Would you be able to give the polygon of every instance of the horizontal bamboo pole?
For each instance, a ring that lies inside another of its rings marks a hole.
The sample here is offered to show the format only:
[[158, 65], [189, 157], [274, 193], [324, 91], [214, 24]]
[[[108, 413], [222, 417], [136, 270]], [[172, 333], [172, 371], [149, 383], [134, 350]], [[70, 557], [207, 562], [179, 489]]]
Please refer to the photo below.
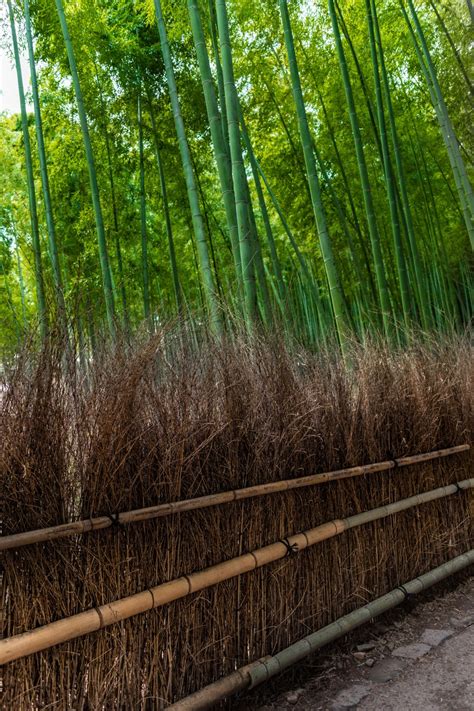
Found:
[[283, 558], [291, 552], [295, 553], [339, 534], [348, 529], [373, 521], [427, 502], [442, 498], [473, 487], [474, 478], [423, 493], [343, 519], [337, 519], [300, 533], [215, 565], [201, 571], [190, 574], [106, 604], [0, 641], [0, 665], [100, 629], [119, 621], [163, 605]]
[[474, 548], [425, 574], [408, 582], [362, 607], [342, 617], [318, 631], [307, 636], [273, 656], [266, 656], [243, 667], [176, 703], [167, 707], [168, 711], [201, 711], [209, 708], [235, 694], [252, 688], [266, 681], [302, 660], [310, 654], [403, 602], [407, 595], [417, 594], [457, 572], [474, 563]]
[[113, 516], [101, 516], [0, 537], [0, 551], [85, 533], [108, 528], [115, 523], [125, 524], [153, 519], [187, 511], [195, 510], [279, 492], [300, 488], [392, 469], [396, 467], [410, 466], [464, 452], [470, 449], [469, 443], [453, 447], [389, 460], [372, 464], [364, 465], [292, 479], [283, 480], [194, 498], [180, 501], [161, 504], [150, 507], [123, 512]]

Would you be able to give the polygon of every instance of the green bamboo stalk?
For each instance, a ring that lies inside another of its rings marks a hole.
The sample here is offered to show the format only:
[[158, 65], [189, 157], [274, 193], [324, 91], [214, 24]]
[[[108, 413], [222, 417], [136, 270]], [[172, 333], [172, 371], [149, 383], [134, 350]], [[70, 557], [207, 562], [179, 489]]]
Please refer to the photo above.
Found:
[[25, 293], [25, 289], [19, 248], [17, 243], [16, 246], [16, 253], [18, 273], [20, 290], [20, 295], [22, 312], [22, 316], [23, 330], [26, 331], [27, 323], [26, 300]]
[[353, 59], [359, 81], [364, 97], [377, 148], [381, 160], [383, 163], [383, 155], [377, 122], [376, 114], [361, 64], [358, 57], [356, 50], [347, 26], [340, 6], [338, 0], [335, 0], [335, 6], [337, 13], [337, 17], [345, 39], [349, 48], [350, 53]]
[[89, 175], [91, 193], [95, 219], [99, 254], [107, 319], [109, 331], [114, 340], [116, 334], [114, 299], [111, 275], [100, 197], [94, 157], [89, 131], [88, 123], [80, 84], [75, 55], [66, 19], [62, 0], [55, 0], [58, 15], [65, 45], [74, 89]]
[[380, 243], [379, 232], [377, 226], [371, 190], [356, 108], [346, 60], [341, 38], [338, 21], [335, 9], [334, 0], [328, 0], [329, 9], [336, 47], [348, 108], [359, 173], [363, 192], [363, 196], [372, 250], [378, 291], [385, 334], [389, 337], [392, 333], [391, 316], [391, 305]]
[[254, 268], [254, 251], [251, 240], [251, 230], [245, 171], [240, 140], [238, 95], [235, 84], [226, 4], [225, 0], [216, 0], [216, 16], [221, 55], [228, 128], [234, 192], [242, 270], [246, 318], [249, 326], [257, 319], [257, 297]]
[[348, 226], [344, 209], [336, 193], [325, 166], [324, 161], [314, 141], [313, 142], [313, 148], [316, 158], [324, 183], [328, 190], [332, 202], [335, 208], [341, 226], [348, 244], [352, 262], [356, 276], [358, 280], [358, 286], [364, 291], [363, 287], [365, 283], [362, 266], [351, 232]]
[[220, 59], [219, 44], [217, 29], [217, 21], [215, 4], [215, 0], [208, 0], [209, 16], [209, 25], [214, 57], [214, 61], [216, 66], [216, 73], [217, 83], [222, 134], [224, 138], [225, 149], [230, 162], [230, 149], [228, 128], [227, 113], [225, 101], [225, 97], [224, 80], [222, 68], [222, 64]]
[[263, 170], [256, 157], [254, 156], [255, 160], [255, 164], [262, 179], [271, 201], [280, 220], [284, 230], [288, 237], [291, 245], [294, 251], [307, 285], [315, 302], [318, 312], [318, 322], [322, 325], [322, 307], [318, 284], [309, 270], [306, 260], [299, 247], [295, 237], [288, 223], [277, 198]]
[[279, 0], [279, 5], [282, 21], [290, 71], [293, 95], [298, 117], [298, 122], [306, 169], [312, 201], [312, 205], [319, 236], [319, 240], [327, 277], [336, 326], [341, 348], [344, 352], [346, 344], [348, 330], [345, 310], [345, 301], [339, 276], [333, 254], [332, 246], [327, 227], [321, 196], [315, 161], [303, 97], [295, 51], [293, 37], [288, 9], [287, 0]]
[[474, 98], [474, 85], [467, 72], [458, 50], [455, 45], [451, 35], [434, 1], [432, 0], [427, 1], [434, 12], [440, 25], [453, 52], [453, 54], [472, 97]]
[[223, 329], [222, 318], [218, 307], [215, 288], [209, 256], [209, 252], [206, 240], [203, 219], [199, 203], [198, 192], [179, 102], [175, 77], [166, 29], [162, 12], [161, 0], [154, 0], [155, 12], [160, 39], [161, 51], [164, 63], [172, 110], [186, 184], [187, 194], [191, 212], [193, 227], [199, 259], [200, 271], [212, 327], [216, 334], [220, 335]]
[[[328, 175], [316, 145], [312, 140], [312, 146], [319, 166], [324, 179], [327, 185], [329, 192], [348, 242], [351, 255], [360, 284], [365, 284], [362, 267], [352, 236], [348, 227], [344, 211], [340, 201], [337, 196]], [[304, 185], [311, 201], [311, 196], [305, 172], [297, 149], [289, 128], [270, 85], [264, 76], [263, 80], [267, 88], [270, 97], [274, 105], [283, 128], [295, 158], [296, 163], [302, 175]], [[258, 181], [254, 177], [258, 193], [259, 173], [257, 168], [256, 173]], [[255, 158], [251, 147], [246, 144], [247, 150], [251, 151], [255, 165]], [[272, 254], [272, 248], [269, 241], [270, 251]]]
[[470, 14], [471, 20], [471, 21], [474, 25], [474, 8], [472, 0], [466, 0], [466, 3]]
[[112, 211], [114, 234], [114, 238], [115, 254], [117, 262], [117, 268], [119, 281], [123, 320], [126, 331], [130, 332], [130, 322], [128, 309], [126, 289], [119, 227], [117, 201], [115, 189], [115, 184], [112, 161], [109, 132], [107, 122], [107, 114], [97, 64], [94, 62], [96, 78], [103, 121], [103, 128], [107, 160], [107, 170], [110, 189], [110, 194], [112, 205]]
[[66, 326], [66, 311], [55, 229], [52, 209], [50, 188], [43, 131], [36, 69], [32, 37], [29, 0], [24, 0], [25, 27], [28, 50], [34, 112], [35, 127], [39, 159], [45, 213], [49, 244], [49, 250], [53, 271], [53, 276], [58, 314], [64, 330]]
[[14, 56], [17, 78], [19, 96], [24, 147], [31, 228], [37, 302], [40, 330], [42, 338], [46, 337], [48, 330], [47, 314], [42, 261], [38, 219], [35, 187], [32, 160], [32, 156], [27, 114], [21, 67], [14, 15], [11, 0], [7, 0], [9, 15]]
[[[253, 205], [250, 193], [250, 189], [246, 178], [245, 183], [245, 191], [247, 200], [248, 210], [249, 232], [253, 255], [252, 260], [254, 265], [257, 285], [259, 290], [261, 307], [263, 314], [263, 322], [269, 327], [273, 321], [273, 316], [265, 269]], [[257, 304], [260, 302], [257, 298]]]
[[231, 243], [239, 294], [242, 290], [242, 269], [235, 199], [232, 181], [231, 165], [226, 143], [226, 139], [222, 129], [222, 123], [213, 81], [197, 0], [187, 0], [188, 10], [198, 62], [210, 129], [213, 148], [221, 188], [221, 192], [226, 215], [227, 227]]
[[216, 222], [218, 222], [214, 215], [211, 207], [206, 199], [205, 193], [203, 189], [199, 170], [194, 156], [191, 152], [191, 158], [201, 203], [203, 208], [203, 217], [205, 225], [207, 238], [209, 243], [210, 253], [213, 270], [213, 273], [219, 299], [220, 299], [223, 304], [224, 299], [224, 295], [221, 284], [216, 253], [214, 246], [213, 234], [210, 223], [210, 217], [213, 217]]
[[147, 321], [150, 317], [150, 293], [148, 259], [148, 249], [147, 226], [146, 222], [147, 218], [145, 182], [144, 149], [143, 142], [143, 121], [142, 110], [141, 83], [140, 83], [137, 100], [138, 135], [139, 147], [139, 164], [140, 186], [140, 223], [141, 245], [142, 277], [143, 302], [144, 316]]
[[340, 153], [333, 126], [320, 90], [317, 88], [319, 98], [325, 119], [330, 138], [335, 152], [337, 166], [340, 172], [345, 188], [345, 193], [348, 199], [353, 226], [358, 238], [358, 242], [361, 249], [367, 274], [371, 297], [376, 301], [377, 299], [377, 293], [368, 252], [366, 246], [366, 239], [361, 227], [351, 187], [344, 164], [344, 161]]
[[247, 151], [249, 158], [253, 177], [261, 214], [264, 226], [268, 244], [273, 271], [277, 284], [278, 293], [282, 304], [286, 303], [285, 302], [286, 291], [281, 266], [276, 247], [275, 241], [265, 200], [261, 184], [257, 163], [250, 138], [242, 113], [241, 114], [241, 128], [243, 141]]
[[[373, 300], [377, 301], [377, 294], [369, 258], [365, 243], [365, 238], [360, 225], [357, 212], [354, 201], [351, 188], [337, 142], [334, 129], [322, 94], [318, 84], [317, 79], [311, 66], [306, 49], [299, 38], [298, 42], [302, 53], [306, 60], [310, 75], [312, 79], [322, 109], [326, 127], [335, 153], [337, 167], [340, 172], [345, 188], [345, 194], [348, 199], [352, 221], [348, 215], [346, 220], [351, 223], [357, 236], [359, 246], [361, 250], [367, 275], [367, 303]], [[347, 214], [345, 209], [343, 214]]]
[[373, 71], [376, 102], [378, 130], [382, 152], [384, 171], [385, 184], [389, 206], [391, 227], [393, 237], [404, 322], [406, 326], [410, 323], [412, 313], [411, 301], [407, 270], [403, 250], [400, 226], [397, 207], [393, 172], [388, 142], [380, 76], [378, 56], [372, 10], [372, 0], [365, 0], [371, 58]]
[[[261, 69], [254, 64], [255, 71], [259, 73], [260, 77], [263, 81], [267, 89], [268, 94], [274, 106], [282, 126], [286, 135], [293, 154], [295, 159], [295, 163], [302, 178], [302, 182], [307, 193], [309, 201], [311, 202], [311, 196], [304, 166], [304, 159], [302, 160], [301, 150], [299, 151], [289, 128], [287, 121], [284, 116], [274, 92], [270, 83], [266, 77], [261, 75]], [[291, 81], [289, 81], [290, 90], [291, 88]]]
[[[7, 299], [9, 307], [11, 312], [14, 325], [17, 347], [19, 348], [21, 347], [22, 335], [18, 318], [16, 309], [14, 305], [13, 300], [11, 289], [9, 284], [3, 258], [0, 261], [0, 269], [3, 276], [4, 285], [7, 295]], [[26, 331], [25, 324], [25, 320], [23, 317], [23, 331]]]
[[392, 100], [388, 75], [385, 64], [384, 53], [376, 8], [375, 0], [372, 0], [372, 15], [374, 23], [376, 43], [378, 47], [380, 62], [380, 66], [388, 115], [393, 149], [401, 202], [406, 229], [409, 242], [415, 278], [415, 284], [419, 300], [421, 323], [425, 329], [429, 327], [430, 323], [429, 301], [425, 283], [425, 276], [417, 244], [408, 194], [405, 173], [401, 153]]
[[166, 181], [162, 157], [161, 155], [155, 116], [148, 87], [145, 86], [151, 123], [156, 158], [160, 182], [160, 187], [164, 213], [170, 263], [175, 300], [178, 313], [181, 314], [183, 309], [182, 291], [180, 283], [174, 241], [167, 192]]
[[[459, 149], [459, 145], [448, 113], [437, 77], [436, 71], [428, 47], [424, 33], [412, 0], [407, 1], [415, 28], [414, 30], [408, 17], [403, 0], [399, 0], [403, 15], [409, 29], [418, 60], [426, 81], [447, 151], [458, 193], [464, 219], [471, 243], [471, 246], [474, 250], [474, 194], [468, 178], [465, 166]], [[421, 45], [421, 51], [418, 43], [417, 36]]]

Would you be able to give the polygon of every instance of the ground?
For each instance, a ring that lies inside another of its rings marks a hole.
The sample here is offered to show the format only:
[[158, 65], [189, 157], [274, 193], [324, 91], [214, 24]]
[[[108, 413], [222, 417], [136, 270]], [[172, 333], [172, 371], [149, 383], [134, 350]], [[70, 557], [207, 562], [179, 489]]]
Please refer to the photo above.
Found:
[[296, 680], [287, 676], [262, 690], [242, 698], [238, 708], [244, 710], [273, 711], [294, 709], [298, 711], [345, 711], [352, 709], [359, 711], [470, 711], [474, 710], [474, 577], [464, 577], [443, 588], [435, 588], [423, 597], [409, 601], [379, 620], [363, 628], [342, 643], [328, 648], [315, 655]]

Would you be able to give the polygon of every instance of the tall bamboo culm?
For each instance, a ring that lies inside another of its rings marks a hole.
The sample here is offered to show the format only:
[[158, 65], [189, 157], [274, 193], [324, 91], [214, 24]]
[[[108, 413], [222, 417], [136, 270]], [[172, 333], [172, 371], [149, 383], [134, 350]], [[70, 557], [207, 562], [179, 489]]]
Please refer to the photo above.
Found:
[[214, 282], [205, 231], [202, 212], [199, 202], [198, 190], [179, 102], [175, 76], [167, 34], [160, 0], [154, 0], [155, 13], [160, 40], [161, 51], [165, 67], [166, 76], [181, 159], [186, 185], [188, 198], [199, 260], [200, 273], [210, 316], [211, 326], [216, 334], [222, 334], [223, 328], [222, 316], [217, 301], [217, 294]]
[[20, 106], [23, 139], [24, 143], [25, 160], [27, 179], [28, 195], [34, 263], [36, 294], [40, 329], [42, 337], [46, 336], [48, 329], [48, 324], [41, 249], [35, 188], [30, 140], [22, 75], [14, 15], [11, 0], [7, 0], [9, 13], [12, 40], [17, 78]]
[[320, 243], [336, 326], [341, 348], [344, 349], [348, 333], [348, 322], [343, 291], [333, 252], [322, 201], [320, 188], [305, 107], [295, 51], [287, 0], [279, 0], [279, 5], [283, 28], [292, 85], [293, 96], [298, 118], [299, 129], [314, 214]]
[[94, 155], [91, 142], [88, 124], [77, 67], [75, 55], [67, 23], [62, 0], [55, 0], [56, 6], [67, 54], [76, 101], [89, 175], [92, 201], [95, 219], [104, 296], [109, 331], [112, 338], [116, 335], [114, 298], [112, 280], [102, 211]]
[[390, 337], [393, 331], [392, 320], [392, 311], [382, 252], [380, 244], [380, 237], [377, 225], [370, 184], [354, 97], [338, 22], [334, 0], [328, 0], [329, 11], [335, 40], [337, 55], [345, 93], [361, 184], [368, 228], [370, 237], [376, 277], [379, 300], [382, 316], [383, 325], [386, 336]]
[[410, 32], [419, 63], [427, 85], [447, 151], [462, 210], [464, 220], [471, 243], [471, 247], [474, 251], [474, 194], [468, 177], [455, 132], [448, 113], [435, 68], [420, 21], [412, 0], [408, 0], [408, 5], [415, 29], [413, 29], [404, 5], [405, 0], [399, 0], [402, 12]]
[[216, 15], [219, 43], [221, 55], [224, 91], [232, 172], [233, 190], [238, 231], [246, 316], [249, 326], [257, 320], [257, 295], [255, 277], [255, 265], [254, 250], [252, 244], [248, 194], [247, 190], [245, 168], [243, 162], [239, 123], [239, 101], [235, 84], [226, 0], [216, 0]]

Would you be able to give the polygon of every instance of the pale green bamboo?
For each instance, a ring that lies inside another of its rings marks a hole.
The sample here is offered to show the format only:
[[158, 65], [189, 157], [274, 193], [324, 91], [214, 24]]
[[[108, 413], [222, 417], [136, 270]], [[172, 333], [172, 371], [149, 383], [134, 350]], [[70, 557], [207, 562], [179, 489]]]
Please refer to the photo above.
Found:
[[381, 71], [388, 114], [393, 149], [400, 193], [400, 198], [411, 252], [416, 288], [419, 295], [419, 302], [422, 327], [428, 328], [430, 324], [429, 298], [426, 290], [425, 277], [417, 243], [408, 194], [405, 173], [400, 148], [388, 76], [385, 64], [384, 53], [376, 8], [375, 0], [372, 0], [372, 14], [374, 22], [375, 36], [379, 52]]
[[345, 302], [341, 284], [334, 256], [323, 207], [312, 144], [303, 97], [295, 51], [290, 19], [286, 0], [279, 0], [279, 5], [282, 21], [291, 79], [294, 100], [298, 117], [298, 122], [312, 204], [318, 232], [320, 245], [324, 263], [335, 321], [341, 347], [344, 352], [347, 338], [348, 325], [346, 319]]
[[245, 190], [247, 198], [249, 227], [250, 227], [250, 237], [252, 248], [256, 280], [260, 294], [261, 308], [263, 315], [263, 321], [267, 326], [271, 326], [273, 319], [273, 315], [268, 287], [266, 279], [266, 274], [256, 221], [250, 190], [247, 179], [245, 181]]
[[231, 245], [238, 286], [239, 295], [242, 290], [242, 268], [234, 191], [232, 181], [231, 164], [222, 127], [222, 123], [213, 81], [197, 0], [188, 0], [187, 4], [191, 27], [196, 51], [210, 129], [213, 149], [219, 177], [227, 224]]
[[251, 228], [245, 171], [240, 140], [239, 115], [239, 108], [238, 97], [235, 83], [226, 2], [225, 0], [216, 0], [216, 17], [222, 61], [222, 67], [231, 159], [233, 183], [241, 259], [246, 318], [249, 325], [257, 319], [257, 297], [254, 266], [254, 250], [251, 239]]
[[116, 255], [121, 300], [124, 325], [127, 331], [130, 331], [130, 323], [127, 300], [127, 296], [121, 246], [117, 204], [114, 175], [112, 163], [109, 133], [107, 123], [107, 118], [106, 107], [103, 96], [98, 67], [94, 61], [99, 97], [103, 119], [103, 127], [107, 159], [107, 169], [110, 188], [110, 193], [112, 204], [112, 210], [114, 230], [115, 256]]
[[55, 0], [59, 20], [67, 54], [76, 101], [89, 175], [92, 201], [95, 219], [99, 254], [108, 327], [112, 338], [116, 336], [113, 288], [100, 199], [99, 189], [92, 146], [89, 131], [88, 123], [80, 84], [75, 55], [68, 27], [62, 0]]
[[334, 0], [328, 0], [329, 9], [340, 69], [342, 77], [357, 160], [358, 169], [362, 187], [363, 197], [373, 256], [378, 291], [385, 334], [389, 337], [392, 332], [390, 299], [380, 243], [380, 238], [377, 226], [370, 184], [355, 103], [336, 13], [335, 9]]
[[155, 12], [160, 39], [161, 51], [164, 63], [169, 93], [186, 185], [194, 232], [199, 259], [200, 272], [204, 289], [212, 327], [216, 334], [221, 335], [223, 328], [222, 319], [217, 302], [216, 294], [205, 234], [203, 219], [199, 202], [197, 187], [180, 107], [174, 71], [161, 4], [161, 0], [154, 0]]
[[16, 253], [18, 273], [20, 290], [20, 294], [22, 313], [23, 330], [26, 331], [27, 323], [25, 289], [19, 248], [17, 243], [16, 245]]
[[372, 10], [372, 0], [365, 0], [366, 10], [366, 17], [368, 26], [370, 50], [374, 80], [379, 138], [381, 144], [386, 192], [389, 205], [391, 229], [393, 237], [402, 307], [405, 326], [409, 325], [412, 313], [410, 292], [406, 262], [403, 250], [401, 233], [396, 200], [396, 195], [392, 165], [388, 142], [380, 76], [379, 64]]
[[150, 289], [149, 280], [148, 253], [147, 219], [146, 200], [145, 175], [143, 136], [143, 123], [142, 108], [141, 87], [140, 85], [138, 90], [137, 105], [138, 134], [139, 146], [139, 165], [140, 187], [140, 223], [141, 245], [142, 277], [143, 302], [144, 314], [145, 319], [149, 320], [150, 314]]
[[227, 113], [226, 109], [225, 100], [224, 80], [223, 75], [219, 49], [219, 43], [217, 31], [217, 20], [216, 15], [215, 0], [208, 0], [209, 16], [209, 25], [216, 69], [217, 87], [218, 91], [220, 115], [225, 148], [229, 162], [230, 160], [230, 152]]
[[183, 309], [183, 302], [178, 270], [174, 241], [170, 214], [164, 168], [160, 150], [156, 122], [148, 87], [146, 87], [147, 97], [151, 122], [156, 158], [158, 168], [165, 221], [172, 278], [174, 294], [178, 313], [181, 314]]
[[246, 125], [242, 113], [241, 115], [241, 122], [242, 136], [244, 144], [248, 153], [253, 177], [261, 214], [265, 229], [274, 275], [276, 280], [280, 303], [284, 304], [286, 292], [281, 266], [277, 251], [272, 228], [262, 189], [257, 163]]
[[[434, 12], [452, 50], [456, 61], [462, 74], [471, 95], [474, 99], [474, 85], [469, 76], [462, 60], [459, 52], [455, 45], [451, 35], [434, 1], [432, 0], [427, 1]], [[447, 8], [449, 14], [449, 5]]]
[[273, 205], [279, 217], [286, 234], [294, 251], [302, 272], [306, 281], [307, 286], [310, 290], [315, 302], [318, 313], [318, 318], [319, 324], [322, 328], [323, 317], [322, 306], [319, 290], [319, 286], [310, 272], [305, 257], [300, 250], [295, 237], [287, 221], [282, 209], [276, 196], [268, 181], [264, 172], [256, 157], [254, 156], [256, 166], [264, 184]]
[[[3, 276], [4, 285], [7, 295], [7, 299], [12, 315], [14, 325], [17, 347], [20, 348], [22, 339], [21, 331], [17, 314], [13, 301], [11, 289], [9, 284], [3, 258], [0, 261], [0, 269]], [[23, 317], [23, 331], [25, 331], [25, 320]]]
[[53, 271], [53, 276], [58, 314], [64, 330], [66, 326], [66, 311], [56, 237], [55, 227], [52, 210], [51, 197], [44, 139], [36, 69], [32, 37], [29, 0], [24, 0], [25, 25], [29, 59], [35, 126], [43, 195], [46, 221], [49, 243], [49, 250]]
[[21, 67], [14, 15], [11, 0], [7, 0], [10, 22], [12, 40], [18, 87], [25, 158], [29, 206], [34, 262], [35, 281], [39, 321], [41, 334], [43, 338], [47, 336], [48, 326], [44, 282], [38, 219], [31, 147], [26, 106]]
[[[460, 151], [458, 141], [453, 128], [442, 93], [437, 77], [436, 71], [430, 54], [424, 33], [412, 0], [407, 1], [416, 31], [416, 35], [412, 27], [407, 14], [402, 0], [400, 1], [402, 12], [407, 23], [420, 66], [425, 77], [447, 151], [458, 193], [464, 219], [471, 243], [471, 246], [474, 250], [474, 196]], [[417, 34], [421, 45], [421, 51], [417, 39]]]

